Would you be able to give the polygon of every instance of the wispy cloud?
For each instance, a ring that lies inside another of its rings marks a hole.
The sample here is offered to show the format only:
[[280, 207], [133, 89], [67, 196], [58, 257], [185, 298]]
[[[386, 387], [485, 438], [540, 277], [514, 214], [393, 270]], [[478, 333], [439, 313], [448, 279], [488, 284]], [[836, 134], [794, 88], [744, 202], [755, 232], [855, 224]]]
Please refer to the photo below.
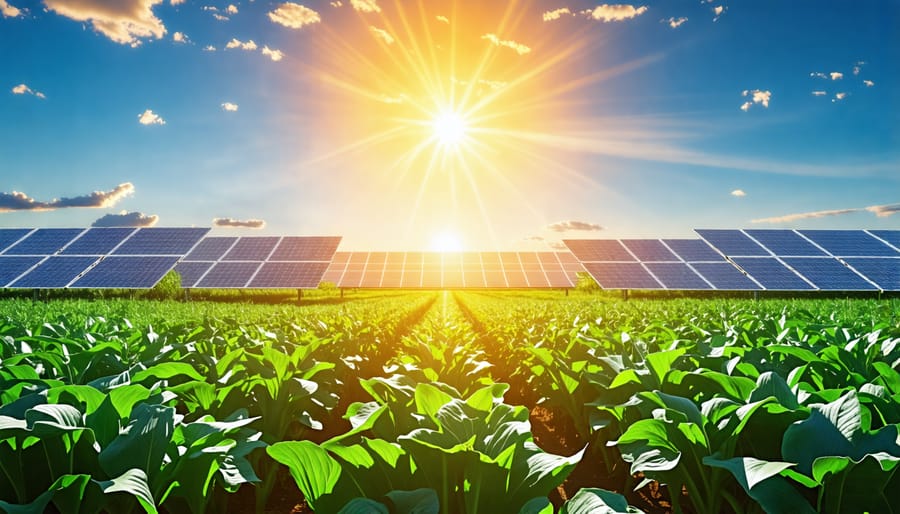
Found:
[[42, 99], [46, 98], [45, 94], [39, 91], [35, 91], [25, 84], [23, 83], [12, 88], [11, 93], [18, 95], [32, 95], [38, 98]]
[[226, 49], [241, 49], [247, 51], [255, 51], [258, 47], [256, 43], [252, 40], [250, 40], [243, 42], [233, 37], [226, 45]]
[[319, 23], [321, 20], [319, 13], [308, 7], [291, 2], [287, 2], [282, 4], [274, 10], [268, 13], [268, 16], [271, 21], [289, 28], [299, 29], [304, 26]]
[[678, 17], [680, 18], [671, 17], [669, 18], [660, 20], [661, 23], [665, 23], [669, 25], [673, 29], [677, 28], [689, 20], [687, 17]]
[[765, 90], [745, 90], [741, 93], [743, 97], [749, 97], [750, 99], [742, 104], [740, 108], [743, 111], [747, 112], [753, 104], [757, 104], [761, 105], [765, 108], [769, 108], [769, 102], [771, 98], [771, 91]]
[[714, 22], [718, 21], [725, 12], [727, 10], [727, 6], [718, 5], [713, 7], [714, 18], [713, 19]]
[[208, 45], [203, 48], [203, 51], [210, 52], [214, 52], [217, 50], [215, 46], [212, 45]]
[[265, 45], [261, 52], [263, 55], [269, 57], [273, 61], [277, 62], [282, 60], [285, 54], [280, 50], [275, 49], [271, 49]]
[[815, 90], [810, 93], [814, 96], [824, 96], [828, 93], [825, 92], [827, 91]]
[[595, 8], [582, 11], [583, 14], [587, 14], [591, 19], [607, 22], [612, 22], [623, 21], [628, 19], [632, 19], [643, 14], [649, 10], [647, 6], [636, 7], [629, 4], [603, 4]]
[[0, 0], [0, 13], [5, 17], [17, 17], [22, 14], [22, 10], [10, 4], [5, 0]]
[[229, 112], [234, 112], [238, 111], [239, 107], [237, 104], [230, 102], [225, 102], [221, 104], [222, 111], [223, 110]]
[[835, 209], [792, 214], [751, 220], [752, 223], [785, 223], [807, 219], [811, 219], [838, 216], [863, 212], [869, 212], [873, 213], [878, 217], [887, 217], [900, 212], [900, 204], [888, 204], [886, 205], [875, 205], [866, 207], [856, 208]]
[[146, 109], [143, 113], [138, 115], [139, 123], [143, 125], [165, 125], [166, 123], [164, 119], [160, 116], [155, 113], [150, 109]]
[[822, 72], [810, 72], [810, 77], [825, 79], [829, 79], [828, 75]]
[[449, 19], [445, 16], [441, 15], [437, 15], [439, 16], [436, 16], [436, 20], [443, 23], [448, 24], [449, 24]]
[[162, 0], [44, 0], [47, 9], [79, 22], [89, 22], [95, 31], [117, 43], [130, 45], [134, 47], [140, 45], [142, 39], [153, 37], [160, 40], [166, 33], [166, 29], [162, 21], [153, 14], [152, 7]]
[[839, 72], [831, 72], [829, 74], [830, 78], [834, 81], [839, 80], [843, 78], [843, 73]]
[[582, 221], [570, 220], [553, 223], [547, 226], [547, 229], [555, 232], [578, 231], [598, 231], [603, 230], [602, 225]]
[[543, 21], [547, 22], [548, 21], [558, 20], [560, 18], [564, 15], [571, 15], [572, 13], [570, 9], [565, 7], [553, 10], [544, 12], [542, 16]]
[[746, 195], [745, 191], [741, 189], [736, 189], [732, 191], [731, 191], [730, 195], [732, 196], [739, 197], [745, 197]]
[[370, 13], [377, 13], [381, 12], [381, 8], [377, 5], [377, 0], [349, 0], [354, 10], [361, 12]]
[[155, 215], [149, 215], [139, 212], [132, 212], [122, 211], [118, 214], [106, 214], [92, 223], [92, 227], [151, 227], [157, 224], [159, 220], [159, 216]]
[[496, 34], [490, 33], [482, 36], [481, 38], [489, 41], [496, 46], [509, 48], [513, 50], [519, 55], [523, 55], [531, 52], [531, 48], [523, 44], [510, 40], [506, 40], [500, 39]]
[[848, 95], [848, 93], [844, 92], [838, 92], [832, 100], [832, 102], [836, 102], [844, 100]]
[[243, 228], [261, 229], [265, 227], [265, 221], [260, 219], [253, 219], [241, 220], [230, 218], [215, 218], [212, 222], [214, 227]]
[[394, 43], [394, 37], [389, 33], [386, 30], [372, 26], [368, 27], [375, 38], [380, 40], [386, 44], [390, 45]]
[[333, 7], [338, 8], [342, 6], [343, 4], [341, 0], [335, 0], [328, 3]]
[[215, 12], [211, 15], [218, 21], [229, 21], [230, 19], [229, 17]]
[[43, 211], [59, 209], [80, 207], [87, 208], [105, 208], [112, 207], [122, 199], [133, 194], [135, 189], [133, 184], [125, 182], [108, 191], [95, 191], [89, 194], [75, 197], [65, 197], [48, 201], [40, 201], [30, 197], [25, 193], [14, 191], [10, 193], [0, 192], [0, 212], [21, 211]]
[[870, 206], [865, 208], [865, 210], [874, 213], [878, 217], [887, 217], [900, 212], [900, 203], [896, 204]]
[[864, 85], [867, 87], [872, 87], [874, 86], [874, 82], [870, 80], [863, 80]]

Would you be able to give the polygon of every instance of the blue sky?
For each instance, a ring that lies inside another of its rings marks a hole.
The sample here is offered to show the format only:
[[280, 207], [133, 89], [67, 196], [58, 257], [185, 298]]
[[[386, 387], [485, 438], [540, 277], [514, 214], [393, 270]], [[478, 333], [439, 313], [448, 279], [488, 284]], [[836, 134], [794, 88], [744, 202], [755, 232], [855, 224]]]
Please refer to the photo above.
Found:
[[[526, 2], [340, 0], [303, 2], [156, 0], [0, 0], [0, 226], [88, 226], [96, 222], [168, 226], [216, 226], [216, 233], [343, 235], [342, 249], [543, 249], [566, 237], [693, 237], [692, 228], [900, 228], [900, 2], [875, 2], [678, 1], [605, 4], [570, 0]], [[456, 131], [441, 133], [448, 117]]]

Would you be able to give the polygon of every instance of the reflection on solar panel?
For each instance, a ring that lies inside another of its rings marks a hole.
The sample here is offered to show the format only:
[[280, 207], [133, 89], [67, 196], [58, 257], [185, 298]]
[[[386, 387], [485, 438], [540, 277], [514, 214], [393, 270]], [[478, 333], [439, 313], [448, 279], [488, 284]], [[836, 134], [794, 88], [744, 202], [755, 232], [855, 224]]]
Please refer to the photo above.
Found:
[[210, 229], [206, 228], [155, 228], [141, 228], [113, 252], [114, 255], [174, 255], [183, 256], [189, 252], [195, 245]]
[[703, 262], [691, 263], [691, 266], [702, 276], [718, 290], [735, 291], [746, 291], [761, 290], [760, 286], [754, 282], [743, 273], [728, 262], [723, 261], [721, 262]]
[[246, 262], [236, 261], [232, 262], [220, 261], [193, 287], [202, 288], [244, 288], [262, 264], [262, 262]]
[[745, 256], [768, 256], [771, 254], [739, 230], [705, 229], [696, 229], [695, 231], [706, 241], [712, 246], [728, 257]]
[[41, 289], [65, 287], [97, 261], [98, 257], [64, 256], [51, 256], [25, 275], [12, 283], [9, 287]]
[[744, 270], [767, 290], [789, 291], [794, 290], [812, 290], [814, 288], [795, 273], [786, 267], [775, 258], [735, 258], [734, 262], [740, 266]]
[[222, 259], [228, 261], [266, 261], [279, 241], [280, 237], [241, 237], [231, 249]]
[[7, 255], [52, 255], [58, 252], [67, 244], [80, 234], [85, 229], [54, 229], [38, 229], [30, 234], [25, 238], [7, 249], [4, 253]]
[[723, 262], [724, 258], [703, 240], [697, 239], [665, 239], [661, 241], [678, 255], [682, 260], [690, 262]]
[[834, 258], [783, 258], [784, 262], [822, 290], [848, 291], [875, 290], [875, 287], [852, 270]]
[[713, 288], [710, 285], [685, 263], [675, 262], [651, 262], [645, 264], [646, 268], [668, 289], [689, 290], [708, 290]]
[[32, 256], [27, 257], [13, 256], [0, 256], [0, 287], [5, 287], [11, 282], [37, 264], [44, 258]]
[[597, 262], [585, 262], [584, 266], [586, 270], [603, 289], [663, 289], [664, 287], [639, 263]]
[[132, 228], [91, 228], [63, 249], [60, 255], [106, 255], [110, 252], [137, 229]]
[[269, 258], [270, 261], [313, 261], [326, 262], [330, 261], [340, 242], [341, 237], [284, 237]]
[[636, 240], [621, 240], [620, 242], [630, 250], [639, 261], [644, 262], [676, 262], [680, 259], [675, 255], [659, 240], [655, 240], [635, 239]]
[[881, 241], [861, 230], [801, 230], [799, 232], [816, 243], [830, 253], [837, 257], [893, 257], [900, 256], [900, 253]]
[[570, 254], [553, 252], [466, 252], [462, 253], [380, 252], [342, 252], [337, 254], [322, 279], [344, 288], [423, 288], [427, 289], [452, 288], [569, 288], [575, 285], [574, 275], [583, 269]]
[[265, 262], [247, 287], [256, 288], [288, 288], [292, 289], [309, 288], [314, 288], [318, 286], [324, 273], [329, 265], [324, 262]]
[[217, 261], [229, 251], [238, 239], [237, 237], [207, 237], [200, 241], [189, 254], [185, 257], [184, 261]]
[[844, 260], [858, 272], [865, 276], [870, 280], [875, 283], [884, 291], [900, 291], [900, 258], [849, 258]]
[[190, 288], [194, 286], [213, 265], [213, 262], [188, 262], [182, 261], [177, 264], [174, 269], [179, 274], [181, 281], [181, 286], [185, 288]]
[[618, 240], [563, 240], [563, 242], [576, 257], [582, 262], [634, 262], [635, 259]]
[[151, 288], [159, 282], [167, 272], [171, 270], [179, 259], [174, 256], [117, 256], [113, 255], [105, 258], [69, 287], [76, 288], [129, 288], [138, 289]]
[[777, 256], [820, 257], [828, 255], [804, 238], [792, 230], [764, 229], [760, 230], [745, 230], [744, 232], [749, 235]]
[[30, 233], [34, 229], [0, 229], [0, 252], [1, 252]]
[[900, 249], [900, 230], [869, 230], [868, 232], [877, 237], [887, 242], [892, 245], [896, 248]]

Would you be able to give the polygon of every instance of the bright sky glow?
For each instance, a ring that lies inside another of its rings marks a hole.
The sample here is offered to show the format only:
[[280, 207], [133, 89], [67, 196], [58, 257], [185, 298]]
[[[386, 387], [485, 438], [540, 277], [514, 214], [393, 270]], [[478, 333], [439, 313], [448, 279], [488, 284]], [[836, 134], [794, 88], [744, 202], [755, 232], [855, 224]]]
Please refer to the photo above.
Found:
[[217, 234], [343, 235], [342, 250], [420, 250], [437, 248], [447, 232], [467, 250], [546, 250], [567, 237], [694, 237], [693, 228], [900, 228], [900, 42], [895, 22], [900, 16], [899, 2], [834, 2], [761, 0], [752, 2], [646, 2], [619, 4], [586, 1], [378, 0], [333, 2], [326, 0], [195, 2], [144, 0], [8, 0], [0, 16], [3, 73], [0, 82], [0, 226], [88, 226], [99, 220], [108, 225], [214, 226]]

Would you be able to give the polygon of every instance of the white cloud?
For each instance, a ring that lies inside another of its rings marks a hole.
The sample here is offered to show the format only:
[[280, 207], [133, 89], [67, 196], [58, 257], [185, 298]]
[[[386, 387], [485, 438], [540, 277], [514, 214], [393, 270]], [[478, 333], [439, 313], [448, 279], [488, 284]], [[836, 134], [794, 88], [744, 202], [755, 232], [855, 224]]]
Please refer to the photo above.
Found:
[[436, 15], [436, 20], [443, 23], [448, 24], [449, 24], [449, 20], [446, 16], [438, 15], [437, 17]]
[[560, 19], [564, 15], [570, 15], [572, 14], [569, 8], [563, 7], [551, 11], [547, 11], [542, 14], [542, 19], [546, 22]]
[[34, 96], [41, 99], [45, 99], [46, 97], [43, 92], [33, 90], [28, 86], [23, 83], [12, 88], [11, 93], [18, 95], [22, 95], [26, 94]]
[[165, 125], [165, 120], [151, 110], [147, 108], [143, 113], [138, 115], [139, 122], [143, 125]]
[[874, 86], [874, 82], [870, 80], [863, 80], [864, 85], [868, 87], [872, 87]]
[[260, 219], [255, 219], [241, 220], [230, 218], [214, 218], [212, 222], [213, 226], [217, 227], [240, 228], [247, 228], [260, 229], [265, 227], [265, 221]]
[[485, 39], [497, 46], [510, 48], [520, 55], [523, 55], [531, 52], [531, 48], [523, 44], [510, 40], [502, 40], [497, 35], [490, 33], [482, 36], [482, 39]]
[[262, 54], [269, 57], [272, 61], [277, 62], [282, 60], [285, 54], [281, 51], [276, 49], [271, 49], [267, 46], [263, 46], [265, 47], [261, 50]]
[[231, 15], [238, 14], [238, 9], [235, 5], [231, 4], [229, 4], [226, 9], [226, 12]]
[[395, 40], [392, 35], [385, 30], [373, 26], [369, 26], [370, 30], [374, 37], [380, 40], [389, 45], [393, 44]]
[[64, 197], [47, 201], [41, 201], [30, 197], [25, 193], [14, 191], [10, 193], [0, 192], [0, 212], [20, 211], [25, 210], [44, 211], [65, 208], [103, 208], [112, 207], [122, 199], [133, 194], [135, 189], [133, 183], [127, 182], [119, 185], [109, 191], [97, 191], [84, 195], [73, 197]]
[[342, 6], [344, 4], [339, 0], [334, 0], [336, 1], [331, 1], [330, 4], [333, 7], [338, 8]]
[[553, 223], [546, 228], [555, 232], [578, 231], [598, 231], [603, 230], [602, 225], [582, 221], [570, 220]]
[[865, 210], [874, 213], [878, 217], [887, 217], [900, 212], [900, 204], [891, 204], [889, 205], [878, 205], [866, 207]]
[[210, 11], [214, 12], [218, 11], [218, 7], [212, 6], [204, 6], [200, 8], [205, 11]]
[[318, 23], [321, 21], [319, 13], [314, 10], [302, 5], [290, 2], [287, 2], [282, 4], [274, 10], [268, 13], [268, 16], [272, 22], [277, 23], [289, 28], [298, 29], [306, 25]]
[[878, 217], [887, 217], [900, 212], [900, 204], [889, 204], [885, 205], [876, 205], [859, 208], [851, 208], [827, 210], [792, 214], [786, 215], [752, 220], [752, 223], [784, 223], [807, 219], [811, 219], [844, 215], [863, 212], [870, 212], [874, 214]]
[[829, 77], [830, 75], [831, 80], [835, 81], [843, 78], [843, 73], [839, 72], [830, 72]]
[[663, 23], [667, 23], [673, 30], [688, 21], [688, 17], [681, 17], [677, 18], [671, 17], [667, 19], [659, 20]]
[[636, 7], [629, 4], [603, 4], [595, 8], [583, 11], [581, 13], [589, 15], [592, 19], [607, 22], [622, 21], [640, 16], [648, 10], [647, 6]]
[[230, 112], [234, 112], [238, 111], [239, 106], [237, 104], [230, 102], [225, 102], [221, 104], [221, 108], [225, 111]]
[[834, 99], [832, 99], [832, 102], [835, 102], [843, 100], [848, 96], [848, 93], [844, 92], [838, 92], [837, 94], [836, 92]]
[[128, 212], [124, 210], [117, 214], [108, 214], [96, 220], [91, 226], [94, 227], [151, 227], [157, 224], [159, 220], [159, 216], [155, 215], [149, 215], [139, 212]]
[[117, 43], [130, 45], [134, 47], [140, 45], [143, 38], [162, 38], [166, 33], [166, 29], [161, 20], [154, 15], [152, 8], [164, 0], [44, 0], [47, 9], [74, 20], [82, 22], [90, 22], [94, 30], [102, 34]]
[[350, 0], [351, 5], [356, 11], [368, 13], [377, 13], [381, 12], [381, 8], [377, 4], [377, 0]]
[[230, 19], [228, 16], [222, 15], [218, 13], [213, 13], [212, 15], [216, 20], [221, 21], [229, 21]]
[[173, 6], [182, 4], [186, 1], [184, 0], [170, 0], [170, 6], [171, 4]]
[[186, 43], [188, 42], [188, 38], [184, 33], [180, 32], [175, 32], [173, 35], [173, 41], [177, 43]]
[[740, 197], [745, 197], [746, 195], [745, 191], [741, 189], [734, 189], [730, 194], [731, 196]]
[[718, 20], [724, 13], [727, 9], [727, 7], [726, 6], [718, 5], [713, 8], [714, 17], [713, 22], [718, 21]]
[[240, 49], [248, 51], [253, 51], [258, 48], [257, 44], [252, 40], [250, 40], [243, 42], [235, 38], [234, 38], [226, 44], [226, 49]]
[[825, 79], [828, 79], [828, 75], [822, 72], [810, 72], [810, 77]]
[[204, 47], [203, 50], [207, 52], [214, 52], [217, 50], [215, 46], [211, 45], [208, 45]]
[[813, 96], [825, 96], [827, 93], [824, 91], [819, 90], [815, 90], [811, 92]]
[[768, 109], [772, 93], [767, 90], [745, 90], [741, 93], [743, 97], [750, 97], [750, 99], [742, 104], [740, 108], [744, 111], [748, 111], [753, 104], [759, 104]]
[[6, 0], [0, 0], [0, 13], [5, 17], [17, 17], [22, 14], [22, 10], [14, 6], [9, 4]]

